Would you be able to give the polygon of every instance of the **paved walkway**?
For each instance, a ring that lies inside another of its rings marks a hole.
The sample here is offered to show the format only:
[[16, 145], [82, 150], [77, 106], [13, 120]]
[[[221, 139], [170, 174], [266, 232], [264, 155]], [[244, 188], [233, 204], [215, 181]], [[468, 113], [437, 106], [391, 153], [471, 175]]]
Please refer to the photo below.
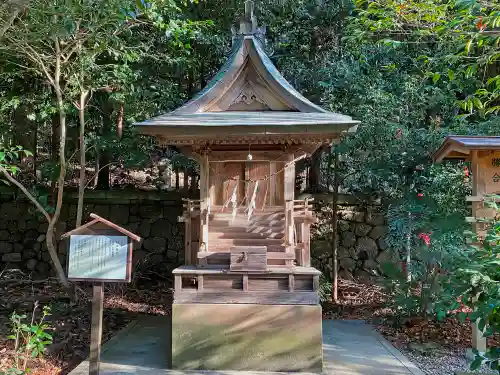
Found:
[[[339, 321], [329, 320], [323, 322], [324, 373], [335, 375], [423, 375], [423, 373], [381, 336], [368, 325], [359, 321]], [[194, 375], [198, 373], [206, 375], [256, 375], [260, 373], [223, 371], [185, 372], [167, 370], [169, 359], [169, 341], [170, 320], [165, 317], [148, 317], [133, 322], [109, 341], [103, 346], [102, 361], [100, 375], [123, 375], [127, 374], [152, 375]], [[88, 375], [88, 363], [84, 362], [69, 375]]]

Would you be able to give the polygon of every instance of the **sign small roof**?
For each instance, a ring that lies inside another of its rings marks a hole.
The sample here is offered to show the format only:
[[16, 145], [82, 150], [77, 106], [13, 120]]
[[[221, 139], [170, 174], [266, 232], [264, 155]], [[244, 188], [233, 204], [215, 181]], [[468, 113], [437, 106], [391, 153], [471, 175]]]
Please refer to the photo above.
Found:
[[439, 162], [446, 158], [459, 158], [461, 159], [469, 157], [471, 151], [476, 150], [500, 150], [500, 136], [448, 136], [432, 157], [434, 162]]
[[90, 227], [98, 223], [102, 223], [107, 226], [123, 234], [128, 237], [137, 242], [141, 242], [141, 237], [140, 237], [133, 233], [99, 216], [95, 214], [91, 213], [90, 216], [93, 220], [85, 224], [66, 233], [61, 236], [61, 239], [69, 237], [72, 235], [78, 235], [82, 230]]

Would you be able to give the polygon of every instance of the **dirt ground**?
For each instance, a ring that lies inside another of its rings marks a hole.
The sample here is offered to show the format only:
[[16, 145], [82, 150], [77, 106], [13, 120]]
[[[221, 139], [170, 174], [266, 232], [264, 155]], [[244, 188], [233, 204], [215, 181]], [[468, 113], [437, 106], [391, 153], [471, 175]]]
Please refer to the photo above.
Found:
[[[28, 366], [34, 375], [67, 374], [88, 356], [90, 336], [91, 306], [90, 302], [92, 285], [79, 284], [80, 288], [77, 301], [70, 298], [54, 279], [33, 282], [22, 274], [11, 274], [0, 277], [0, 373], [7, 370], [12, 366], [15, 356], [13, 340], [7, 338], [12, 332], [10, 318], [12, 313], [27, 314], [30, 320], [34, 305], [38, 305], [35, 315], [40, 316], [44, 304], [51, 307], [51, 315], [47, 319], [54, 342], [46, 348], [44, 359], [29, 360]], [[323, 303], [324, 319], [360, 319], [367, 320], [375, 325], [376, 329], [397, 347], [403, 349], [429, 342], [444, 348], [465, 348], [470, 345], [471, 335], [471, 327], [469, 323], [462, 324], [452, 318], [439, 322], [420, 320], [411, 320], [396, 326], [391, 323], [391, 311], [384, 306], [386, 297], [381, 289], [349, 281], [340, 281], [340, 303]], [[129, 322], [141, 314], [166, 315], [171, 314], [172, 292], [171, 283], [168, 279], [161, 282], [144, 281], [131, 284], [114, 284], [105, 288], [103, 343], [108, 340]], [[494, 339], [490, 339], [490, 345], [499, 343]]]

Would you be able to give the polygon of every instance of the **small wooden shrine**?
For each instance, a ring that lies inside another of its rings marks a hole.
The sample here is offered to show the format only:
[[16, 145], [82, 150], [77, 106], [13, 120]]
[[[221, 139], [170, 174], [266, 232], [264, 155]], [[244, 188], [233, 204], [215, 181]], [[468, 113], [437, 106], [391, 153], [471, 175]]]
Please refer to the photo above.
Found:
[[[500, 194], [500, 136], [448, 136], [443, 143], [433, 156], [434, 162], [440, 162], [445, 159], [459, 159], [471, 162], [472, 192], [472, 196], [467, 197], [467, 201], [471, 203], [471, 217], [467, 217], [466, 220], [471, 223], [477, 235], [478, 241], [483, 241], [485, 237], [488, 227], [488, 223], [483, 219], [492, 219], [497, 215], [497, 211], [486, 204], [484, 199], [489, 195], [493, 195]], [[486, 339], [476, 327], [472, 331], [472, 344], [473, 348], [481, 352], [486, 352]]]
[[245, 1], [245, 14], [238, 32], [234, 32], [232, 54], [219, 72], [197, 96], [173, 112], [136, 124], [141, 133], [154, 136], [164, 145], [175, 145], [184, 153], [198, 161], [200, 168], [200, 199], [184, 201], [184, 213], [180, 220], [185, 224], [185, 265], [175, 270], [175, 289], [172, 323], [172, 368], [186, 370], [224, 370], [301, 371], [322, 369], [322, 317], [318, 293], [320, 272], [310, 265], [310, 226], [315, 220], [310, 200], [295, 200], [295, 163], [315, 152], [321, 145], [334, 143], [343, 132], [355, 131], [358, 123], [349, 117], [327, 111], [313, 104], [299, 93], [283, 78], [264, 51], [264, 29], [258, 28], [251, 1]]

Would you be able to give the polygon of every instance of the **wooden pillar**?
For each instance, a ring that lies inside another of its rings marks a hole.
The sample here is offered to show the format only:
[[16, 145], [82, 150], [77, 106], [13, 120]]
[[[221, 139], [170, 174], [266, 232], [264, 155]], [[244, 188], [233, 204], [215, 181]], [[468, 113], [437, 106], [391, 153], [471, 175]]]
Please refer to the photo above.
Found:
[[[210, 207], [209, 186], [209, 170], [208, 155], [206, 151], [200, 161], [200, 248], [199, 250], [204, 252], [209, 251], [208, 235], [209, 231], [208, 227], [208, 223]], [[206, 257], [200, 258], [200, 265], [206, 265]]]
[[[285, 244], [287, 253], [295, 253], [295, 249], [294, 244], [295, 244], [294, 233], [294, 220], [293, 216], [294, 210], [295, 177], [295, 165], [293, 162], [295, 154], [291, 153], [286, 156], [286, 163], [284, 171], [284, 189], [285, 211]], [[288, 261], [284, 262], [288, 265], [293, 265], [293, 261], [286, 260]]]
[[302, 226], [301, 230], [302, 236], [302, 247], [301, 254], [300, 265], [306, 267], [310, 267], [310, 224], [308, 223], [302, 223], [301, 226]]
[[309, 201], [307, 198], [304, 202], [304, 215], [306, 219], [301, 225], [302, 226], [301, 230], [302, 236], [302, 249], [300, 262], [302, 266], [306, 267], [310, 267], [310, 229], [311, 225], [309, 219], [312, 217], [313, 213], [309, 211]]
[[295, 165], [293, 162], [294, 158], [294, 154], [292, 153], [287, 155], [286, 159], [286, 163], [284, 173], [284, 198], [285, 202], [294, 200], [295, 188]]
[[[219, 164], [221, 163], [209, 163], [209, 180], [208, 178], [209, 183], [208, 194], [212, 203], [213, 204], [217, 204], [216, 190], [216, 186], [217, 182], [216, 180], [220, 172], [219, 169]], [[217, 172], [210, 173], [211, 168]]]
[[179, 292], [182, 291], [182, 275], [178, 274], [174, 276], [174, 290], [175, 292]]
[[[477, 150], [473, 150], [471, 153], [472, 185], [472, 196], [481, 198], [484, 197], [486, 190], [486, 186], [480, 167], [480, 163]], [[487, 348], [487, 343], [482, 331], [479, 330], [476, 322], [473, 322], [472, 327], [472, 348], [484, 353]], [[483, 205], [482, 198], [476, 202], [472, 202], [472, 217], [476, 217], [478, 211]], [[476, 222], [472, 225], [477, 233], [484, 228], [484, 224]]]
[[270, 175], [269, 186], [269, 205], [272, 206], [276, 205], [276, 197], [277, 193], [276, 188], [276, 182], [277, 178], [276, 174], [277, 170], [277, 166], [276, 162], [270, 162], [269, 175]]
[[186, 213], [184, 213], [185, 223], [185, 265], [193, 265], [192, 254], [192, 231], [191, 227], [192, 219], [191, 217], [193, 209], [193, 205], [190, 199], [187, 203]]

